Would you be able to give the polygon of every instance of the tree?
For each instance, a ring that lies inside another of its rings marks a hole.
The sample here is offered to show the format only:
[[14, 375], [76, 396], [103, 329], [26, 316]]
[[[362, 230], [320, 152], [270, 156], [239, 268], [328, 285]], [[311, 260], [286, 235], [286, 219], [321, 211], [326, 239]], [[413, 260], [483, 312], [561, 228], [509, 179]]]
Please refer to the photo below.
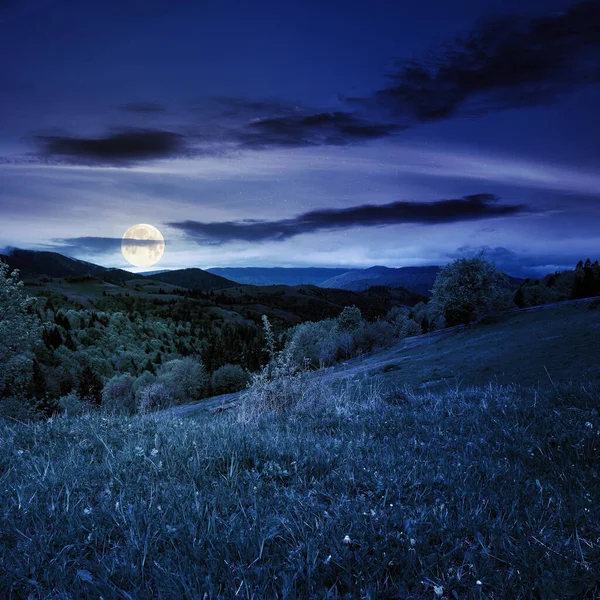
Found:
[[338, 323], [341, 331], [353, 331], [359, 328], [362, 324], [362, 315], [360, 309], [355, 306], [346, 306], [338, 317]]
[[158, 382], [164, 384], [169, 391], [173, 399], [176, 403], [180, 403], [200, 399], [208, 387], [209, 377], [202, 362], [191, 357], [187, 357], [180, 359], [174, 359], [163, 364], [158, 371]]
[[495, 265], [481, 256], [471, 258], [460, 258], [442, 268], [437, 275], [432, 291], [431, 309], [434, 315], [444, 317], [447, 325], [467, 324], [486, 313], [492, 310], [507, 308], [504, 290], [507, 286], [505, 276], [496, 269]]
[[513, 300], [515, 304], [518, 308], [524, 308], [526, 304], [525, 301], [525, 297], [523, 291], [523, 287], [519, 286], [514, 296]]
[[[26, 296], [23, 292], [23, 284], [18, 278], [18, 271], [15, 270], [9, 274], [9, 268], [7, 264], [0, 261], [0, 396], [9, 381], [16, 381], [24, 371], [28, 371], [32, 363], [29, 352], [40, 337], [41, 328], [37, 317], [33, 312], [32, 307], [35, 299]], [[7, 390], [12, 393], [16, 390]]]
[[99, 377], [89, 365], [85, 365], [80, 373], [77, 391], [79, 397], [100, 406], [102, 399], [103, 384]]
[[236, 392], [245, 388], [250, 380], [249, 374], [240, 365], [226, 364], [215, 371], [212, 376], [212, 386], [214, 393], [221, 394]]

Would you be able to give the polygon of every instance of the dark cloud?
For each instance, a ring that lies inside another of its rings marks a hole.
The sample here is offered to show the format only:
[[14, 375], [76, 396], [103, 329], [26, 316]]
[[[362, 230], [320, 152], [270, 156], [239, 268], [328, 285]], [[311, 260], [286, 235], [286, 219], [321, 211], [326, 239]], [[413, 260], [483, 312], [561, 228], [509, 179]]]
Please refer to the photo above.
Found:
[[122, 110], [128, 112], [147, 114], [159, 113], [163, 113], [166, 111], [166, 107], [162, 104], [151, 102], [132, 102], [124, 104], [117, 106]]
[[535, 18], [499, 18], [485, 23], [465, 36], [431, 54], [423, 60], [398, 61], [395, 72], [390, 76], [390, 85], [367, 100], [349, 99], [350, 103], [372, 106], [384, 106], [399, 118], [424, 122], [449, 118], [457, 114], [485, 112], [551, 103], [560, 94], [600, 82], [600, 1], [588, 1], [575, 4], [565, 11]]
[[512, 216], [528, 211], [524, 205], [499, 205], [497, 197], [491, 194], [475, 194], [458, 199], [442, 200], [424, 203], [411, 201], [403, 201], [382, 205], [365, 205], [347, 208], [318, 210], [305, 213], [293, 218], [276, 221], [258, 221], [254, 220], [213, 222], [188, 221], [169, 223], [171, 227], [182, 231], [199, 242], [220, 244], [235, 240], [253, 242], [268, 240], [284, 240], [300, 234], [360, 227], [369, 227], [408, 223], [423, 224], [437, 224], [473, 220], [479, 220], [507, 216]]
[[64, 252], [69, 252], [95, 254], [103, 254], [109, 252], [113, 252], [121, 249], [122, 245], [139, 247], [142, 246], [151, 246], [157, 242], [155, 240], [127, 239], [117, 238], [85, 236], [87, 237], [77, 237], [57, 239], [53, 239], [54, 245], [47, 249], [57, 250]]
[[243, 148], [254, 149], [260, 149], [272, 147], [295, 147], [329, 145], [344, 145], [386, 137], [399, 130], [399, 126], [392, 124], [373, 123], [362, 119], [351, 113], [345, 112], [322, 112], [306, 115], [297, 115], [260, 119], [249, 124], [244, 130], [235, 132], [236, 139]]
[[189, 153], [184, 136], [168, 131], [144, 129], [146, 130], [129, 130], [113, 133], [101, 138], [87, 138], [63, 136], [37, 136], [36, 140], [41, 144], [41, 157], [60, 159], [68, 163], [117, 164], [176, 157]]
[[517, 252], [501, 246], [494, 247], [486, 246], [467, 246], [459, 247], [455, 252], [449, 254], [448, 257], [453, 259], [463, 257], [473, 257], [481, 254], [490, 261], [494, 262], [498, 269], [518, 277], [537, 277], [558, 270], [572, 269], [580, 259], [585, 258], [575, 253], [566, 254], [563, 252], [555, 254], [550, 252], [542, 254], [536, 253]]
[[213, 156], [245, 150], [335, 145], [339, 146], [386, 137], [400, 129], [396, 125], [371, 123], [346, 112], [325, 112], [306, 115], [293, 115], [254, 120], [239, 127], [207, 127], [197, 130], [190, 128], [184, 134], [170, 131], [142, 129], [120, 131], [96, 138], [85, 138], [66, 135], [38, 135], [33, 138], [42, 147], [34, 159], [64, 162], [75, 164], [118, 165], [126, 166], [145, 161], [186, 156]]

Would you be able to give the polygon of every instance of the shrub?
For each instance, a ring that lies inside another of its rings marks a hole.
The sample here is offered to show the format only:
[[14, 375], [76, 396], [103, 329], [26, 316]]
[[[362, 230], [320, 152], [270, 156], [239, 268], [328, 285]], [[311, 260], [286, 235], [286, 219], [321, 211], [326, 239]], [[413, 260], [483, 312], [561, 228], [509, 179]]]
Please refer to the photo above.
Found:
[[337, 319], [341, 331], [352, 331], [357, 329], [363, 324], [362, 314], [359, 308], [355, 306], [346, 306]]
[[155, 381], [139, 389], [135, 397], [137, 413], [144, 414], [151, 411], [164, 409], [173, 405], [173, 399], [164, 383]]
[[245, 388], [250, 380], [249, 374], [241, 366], [232, 364], [226, 364], [215, 371], [212, 376], [212, 387], [214, 392], [220, 394], [236, 392]]
[[163, 384], [175, 403], [181, 403], [196, 400], [202, 397], [203, 393], [208, 389], [209, 377], [203, 364], [200, 360], [189, 357], [172, 360], [165, 363], [160, 367], [158, 374], [157, 382]]
[[287, 337], [288, 341], [286, 346], [292, 348], [292, 355], [297, 365], [302, 365], [306, 358], [312, 366], [328, 366], [334, 363], [341, 345], [337, 319], [327, 319], [319, 322], [307, 322], [297, 325], [288, 331]]
[[442, 268], [437, 275], [432, 291], [431, 309], [434, 317], [443, 315], [448, 326], [460, 324], [467, 324], [479, 317], [492, 310], [501, 310], [506, 308], [506, 293], [507, 281], [505, 275], [497, 271], [495, 265], [479, 255], [474, 258], [460, 258]]
[[412, 337], [412, 336], [421, 335], [422, 331], [421, 325], [411, 318], [404, 320], [401, 328], [400, 335], [401, 338]]
[[263, 321], [267, 346], [271, 359], [269, 363], [258, 373], [253, 375], [247, 392], [243, 395], [241, 407], [239, 414], [242, 421], [248, 421], [262, 414], [272, 412], [284, 412], [296, 406], [303, 396], [306, 383], [307, 369], [300, 367], [294, 358], [294, 346], [292, 342], [279, 352], [275, 351], [273, 331], [267, 317], [263, 314]]
[[128, 373], [124, 373], [116, 376], [107, 381], [102, 392], [102, 407], [109, 412], [135, 414], [136, 408], [133, 388], [135, 379]]
[[78, 417], [80, 416], [90, 409], [90, 405], [79, 397], [75, 391], [73, 391], [68, 394], [58, 399], [57, 404], [61, 412], [65, 414], [68, 417]]

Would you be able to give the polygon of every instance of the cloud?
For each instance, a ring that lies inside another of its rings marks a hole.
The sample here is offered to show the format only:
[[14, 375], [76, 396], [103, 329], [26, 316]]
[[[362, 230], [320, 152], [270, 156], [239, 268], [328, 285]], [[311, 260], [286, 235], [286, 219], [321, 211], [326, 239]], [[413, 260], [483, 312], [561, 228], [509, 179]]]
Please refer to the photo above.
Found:
[[534, 277], [542, 275], [558, 270], [572, 269], [582, 256], [576, 252], [538, 253], [516, 252], [502, 246], [493, 247], [487, 246], [473, 246], [468, 245], [460, 247], [454, 252], [448, 254], [448, 258], [472, 257], [481, 254], [489, 260], [495, 263], [498, 269], [518, 277]]
[[397, 125], [372, 123], [347, 112], [323, 112], [306, 115], [292, 115], [252, 120], [240, 126], [222, 126], [209, 128], [196, 132], [191, 128], [184, 133], [154, 129], [131, 129], [119, 131], [100, 137], [77, 137], [66, 135], [38, 135], [33, 138], [41, 147], [37, 154], [29, 156], [28, 160], [103, 166], [132, 166], [138, 163], [171, 158], [230, 155], [243, 150], [258, 150], [315, 146], [340, 146], [387, 137], [399, 129]]
[[383, 106], [398, 118], [412, 122], [427, 122], [450, 118], [458, 114], [472, 114], [552, 103], [558, 95], [600, 82], [600, 3], [596, 1], [584, 1], [571, 6], [567, 11], [534, 18], [504, 17], [486, 22], [466, 35], [432, 53], [423, 60], [397, 61], [396, 70], [390, 76], [390, 85], [367, 99], [348, 99], [349, 103], [367, 106]]
[[345, 112], [321, 112], [307, 115], [297, 115], [260, 119], [249, 124], [245, 129], [235, 132], [234, 138], [243, 148], [252, 149], [261, 149], [279, 147], [295, 147], [332, 145], [339, 146], [386, 137], [401, 129], [398, 125], [369, 122], [351, 113]]
[[122, 110], [127, 112], [140, 113], [146, 113], [150, 114], [155, 113], [163, 113], [166, 111], [166, 107], [162, 104], [151, 102], [133, 102], [124, 104], [118, 106], [118, 108]]
[[86, 237], [75, 237], [55, 239], [53, 241], [54, 245], [48, 247], [47, 250], [58, 250], [62, 252], [84, 253], [91, 254], [102, 254], [110, 252], [119, 251], [123, 245], [136, 247], [145, 246], [152, 246], [160, 240], [147, 240], [130, 238], [126, 239], [118, 238], [85, 236]]
[[269, 240], [284, 240], [300, 234], [360, 227], [371, 227], [410, 223], [426, 225], [488, 219], [500, 217], [512, 216], [528, 211], [524, 205], [497, 205], [498, 198], [491, 194], [476, 194], [457, 199], [443, 200], [428, 202], [401, 201], [383, 205], [363, 205], [349, 208], [316, 210], [299, 215], [293, 218], [274, 221], [245, 220], [241, 221], [209, 222], [188, 221], [168, 223], [170, 226], [183, 232], [202, 243], [220, 244], [236, 240], [240, 241], [255, 242]]
[[137, 130], [131, 129], [110, 134], [100, 138], [87, 138], [64, 136], [37, 136], [36, 140], [41, 144], [41, 157], [59, 159], [67, 163], [84, 164], [105, 164], [134, 163], [139, 161], [161, 159], [187, 155], [189, 151], [184, 136], [172, 132], [160, 130], [141, 129]]

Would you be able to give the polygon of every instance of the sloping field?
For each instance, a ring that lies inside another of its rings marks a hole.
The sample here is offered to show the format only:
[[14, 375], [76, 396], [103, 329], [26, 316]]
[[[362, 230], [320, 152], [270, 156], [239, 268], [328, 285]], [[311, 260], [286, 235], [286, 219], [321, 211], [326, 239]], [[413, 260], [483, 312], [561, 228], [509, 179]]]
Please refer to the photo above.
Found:
[[464, 385], [484, 385], [492, 380], [501, 383], [517, 383], [523, 386], [536, 386], [547, 387], [561, 381], [583, 381], [600, 379], [600, 309], [590, 309], [590, 302], [568, 303], [534, 311], [518, 311], [510, 315], [435, 337], [426, 335], [406, 340], [391, 348], [353, 360], [331, 369], [330, 377], [350, 376], [354, 378], [379, 376], [386, 386], [405, 384], [417, 388]]
[[[391, 347], [346, 362], [314, 374], [332, 382], [350, 379], [367, 383], [375, 378], [386, 390], [406, 385], [417, 390], [428, 389], [439, 391], [474, 385], [485, 385], [492, 381], [502, 384], [516, 383], [522, 386], [536, 386], [547, 389], [559, 383], [571, 381], [583, 383], [600, 380], [600, 308], [592, 309], [593, 303], [591, 299], [516, 311], [509, 315], [486, 320], [474, 326], [436, 332], [407, 339]], [[188, 415], [234, 402], [240, 397], [239, 393], [212, 398], [172, 409], [177, 416]]]

